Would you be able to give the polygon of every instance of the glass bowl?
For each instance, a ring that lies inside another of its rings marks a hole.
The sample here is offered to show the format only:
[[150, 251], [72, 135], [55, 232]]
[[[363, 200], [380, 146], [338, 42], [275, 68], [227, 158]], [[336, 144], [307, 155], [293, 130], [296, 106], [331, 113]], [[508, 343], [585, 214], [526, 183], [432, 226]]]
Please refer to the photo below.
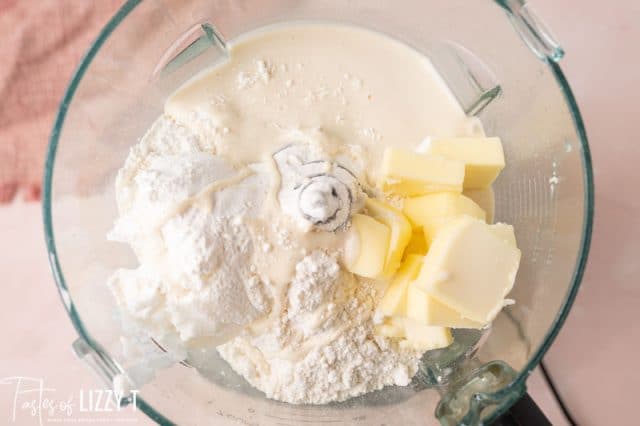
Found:
[[[399, 1], [277, 0], [129, 0], [107, 24], [80, 64], [62, 100], [48, 148], [43, 193], [45, 231], [51, 266], [64, 304], [79, 335], [73, 350], [99, 373], [110, 387], [118, 374], [126, 374], [140, 390], [135, 404], [154, 420], [164, 424], [304, 424], [322, 423], [351, 424], [470, 424], [490, 422], [525, 393], [525, 381], [555, 338], [574, 300], [586, 262], [593, 218], [593, 188], [591, 163], [585, 131], [576, 102], [558, 64], [564, 53], [529, 6], [520, 0], [403, 0]], [[511, 297], [518, 301], [498, 315], [489, 333], [457, 332], [452, 347], [427, 353], [417, 376], [408, 387], [391, 387], [341, 403], [318, 406], [295, 406], [268, 400], [220, 361], [209, 371], [199, 371], [138, 336], [121, 319], [105, 283], [113, 269], [136, 265], [129, 248], [107, 241], [105, 236], [117, 214], [113, 190], [115, 174], [128, 152], [162, 110], [165, 98], [184, 81], [227, 55], [226, 42], [253, 29], [275, 23], [306, 20], [348, 23], [388, 34], [430, 57], [467, 113], [480, 117], [488, 134], [502, 137], [508, 165], [495, 184], [495, 219], [513, 224], [523, 256], [520, 271]]]

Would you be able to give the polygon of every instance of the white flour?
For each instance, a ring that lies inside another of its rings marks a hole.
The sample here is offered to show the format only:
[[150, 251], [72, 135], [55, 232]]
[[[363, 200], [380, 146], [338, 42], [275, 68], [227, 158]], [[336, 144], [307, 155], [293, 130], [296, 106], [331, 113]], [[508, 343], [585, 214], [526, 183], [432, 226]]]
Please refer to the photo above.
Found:
[[[119, 172], [117, 191], [121, 216], [110, 235], [111, 239], [131, 243], [141, 263], [137, 270], [118, 270], [109, 282], [113, 292], [126, 314], [154, 331], [154, 337], [161, 339], [176, 334], [187, 344], [211, 344], [225, 341], [237, 334], [248, 324], [267, 313], [270, 308], [270, 292], [266, 283], [252, 271], [251, 265], [255, 250], [252, 236], [244, 222], [244, 217], [257, 214], [268, 190], [268, 175], [257, 166], [248, 175], [229, 186], [222, 185], [210, 194], [206, 193], [208, 186], [234, 178], [239, 173], [221, 158], [199, 151], [188, 131], [168, 118], [161, 118], [131, 154], [124, 168]], [[168, 140], [174, 140], [174, 150], [163, 144]]]
[[390, 385], [407, 385], [414, 374], [421, 354], [407, 349], [400, 349], [388, 339], [373, 335], [373, 289], [366, 283], [356, 281], [352, 275], [341, 270], [335, 258], [317, 249], [300, 261], [296, 267], [296, 273], [288, 290], [288, 305], [279, 317], [266, 332], [259, 332], [253, 336], [248, 332], [217, 348], [223, 358], [248, 381], [269, 397], [291, 403], [305, 403], [318, 404], [343, 400]]
[[335, 259], [325, 254], [323, 251], [318, 250], [303, 258], [295, 267], [296, 272], [289, 289], [288, 294], [288, 301], [289, 307], [288, 314], [293, 317], [302, 312], [310, 312], [317, 308], [326, 298], [330, 298], [333, 294], [340, 272], [340, 267]]

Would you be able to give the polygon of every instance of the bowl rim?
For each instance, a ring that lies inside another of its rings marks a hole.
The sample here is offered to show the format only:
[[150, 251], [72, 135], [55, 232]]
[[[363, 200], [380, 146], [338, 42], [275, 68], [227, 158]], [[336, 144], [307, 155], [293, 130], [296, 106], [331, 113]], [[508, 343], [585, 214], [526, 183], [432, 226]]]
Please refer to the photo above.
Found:
[[[508, 410], [524, 391], [526, 379], [540, 362], [557, 336], [569, 313], [577, 294], [586, 268], [592, 235], [594, 211], [594, 187], [591, 155], [584, 123], [576, 100], [568, 82], [558, 62], [559, 58], [539, 58], [546, 63], [558, 83], [570, 111], [575, 129], [581, 145], [584, 188], [584, 216], [580, 245], [571, 280], [571, 285], [552, 324], [535, 353], [531, 356], [524, 368], [519, 371], [515, 380], [498, 392], [505, 396], [485, 421], [490, 422]], [[52, 180], [59, 138], [69, 106], [87, 69], [104, 43], [118, 26], [143, 0], [127, 0], [101, 30], [95, 40], [82, 58], [67, 87], [58, 109], [48, 144], [43, 178], [42, 207], [45, 241], [50, 266], [63, 304], [79, 337], [85, 341], [91, 349], [110, 364], [119, 368], [115, 362], [87, 331], [69, 295], [67, 286], [59, 260], [55, 243], [52, 219]], [[135, 405], [151, 419], [161, 425], [175, 425], [139, 395], [135, 400]], [[490, 0], [507, 10], [507, 15], [511, 11], [503, 0]]]

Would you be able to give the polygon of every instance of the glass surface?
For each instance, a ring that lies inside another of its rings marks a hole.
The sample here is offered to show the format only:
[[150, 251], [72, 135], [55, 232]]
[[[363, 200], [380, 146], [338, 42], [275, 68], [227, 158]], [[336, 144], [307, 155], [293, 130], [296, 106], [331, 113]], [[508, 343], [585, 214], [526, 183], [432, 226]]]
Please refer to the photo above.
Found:
[[[558, 64], [563, 52], [528, 6], [519, 1], [415, 0], [395, 1], [229, 0], [128, 1], [102, 32], [77, 71], [62, 102], [49, 147], [44, 184], [44, 220], [50, 260], [63, 301], [80, 336], [77, 353], [90, 360], [107, 382], [122, 371], [142, 385], [137, 403], [149, 416], [160, 423], [199, 424], [291, 424], [323, 422], [370, 425], [436, 423], [436, 410], [442, 423], [487, 421], [504, 410], [523, 393], [525, 381], [553, 340], [575, 296], [586, 260], [592, 222], [593, 196], [590, 156], [579, 112]], [[517, 303], [504, 309], [486, 335], [458, 332], [453, 347], [427, 354], [422, 369], [409, 387], [392, 387], [342, 403], [323, 406], [293, 406], [266, 399], [220, 361], [213, 370], [200, 372], [176, 361], [122, 322], [105, 281], [116, 267], [135, 266], [135, 258], [126, 246], [107, 241], [105, 237], [115, 218], [114, 177], [129, 151], [161, 111], [165, 97], [191, 76], [226, 56], [225, 41], [261, 26], [295, 20], [324, 20], [348, 23], [386, 33], [431, 57], [467, 113], [479, 115], [488, 134], [502, 137], [508, 166], [495, 184], [495, 220], [514, 224], [523, 260], [512, 295]], [[129, 343], [123, 346], [122, 336], [129, 336]]]

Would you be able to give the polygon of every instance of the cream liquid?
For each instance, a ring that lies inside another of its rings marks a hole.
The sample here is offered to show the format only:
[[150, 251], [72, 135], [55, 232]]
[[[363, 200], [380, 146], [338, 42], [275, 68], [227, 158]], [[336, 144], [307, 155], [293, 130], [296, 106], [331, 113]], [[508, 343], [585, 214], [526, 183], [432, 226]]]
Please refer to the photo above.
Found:
[[474, 136], [483, 133], [477, 120], [466, 116], [449, 89], [428, 59], [406, 45], [380, 34], [357, 28], [326, 24], [297, 24], [277, 27], [250, 33], [230, 44], [228, 61], [202, 73], [186, 83], [169, 98], [165, 106], [165, 112], [189, 127], [199, 127], [194, 120], [194, 110], [215, 118], [213, 125], [222, 136], [216, 147], [221, 154], [240, 164], [261, 161], [282, 145], [284, 136], [298, 130], [320, 130], [324, 144], [337, 149], [344, 143], [362, 147], [361, 160], [368, 166], [368, 177], [371, 181], [384, 148], [389, 146], [414, 148], [426, 137]]

